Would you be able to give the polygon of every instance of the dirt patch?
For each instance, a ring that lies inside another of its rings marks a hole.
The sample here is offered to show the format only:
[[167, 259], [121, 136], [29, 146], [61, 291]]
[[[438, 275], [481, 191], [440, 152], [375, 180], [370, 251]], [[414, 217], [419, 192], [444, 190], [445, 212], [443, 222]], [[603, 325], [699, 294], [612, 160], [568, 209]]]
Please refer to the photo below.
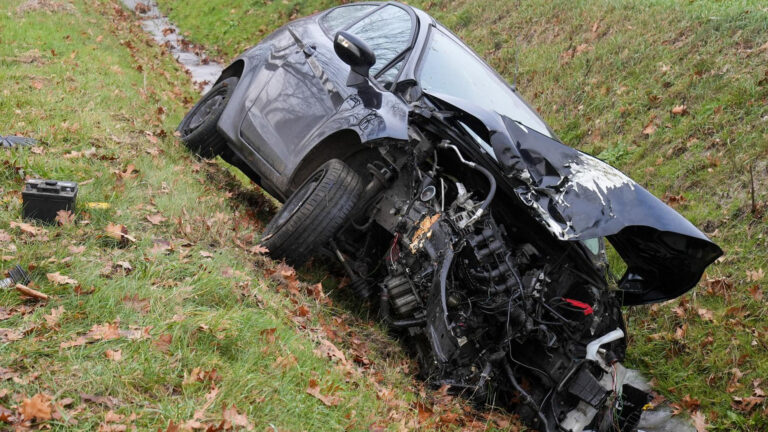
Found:
[[17, 7], [17, 13], [22, 14], [29, 12], [43, 11], [49, 13], [74, 13], [76, 10], [72, 4], [68, 3], [49, 0], [28, 0]]

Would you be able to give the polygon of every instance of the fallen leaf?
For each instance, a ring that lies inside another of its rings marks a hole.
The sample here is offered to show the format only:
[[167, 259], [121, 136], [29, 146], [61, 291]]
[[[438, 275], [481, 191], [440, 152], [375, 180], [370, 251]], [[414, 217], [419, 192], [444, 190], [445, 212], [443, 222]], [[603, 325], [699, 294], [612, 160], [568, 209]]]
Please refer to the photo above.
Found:
[[44, 229], [39, 227], [34, 226], [34, 225], [22, 222], [23, 223], [18, 223], [11, 220], [10, 225], [11, 228], [19, 228], [23, 233], [34, 237], [38, 237], [48, 232]]
[[137, 240], [128, 234], [127, 228], [123, 225], [119, 224], [115, 224], [110, 222], [107, 225], [105, 229], [107, 236], [119, 241], [121, 244], [126, 245], [130, 242], [134, 242]]
[[153, 341], [153, 345], [160, 351], [166, 353], [170, 350], [170, 346], [173, 338], [171, 334], [167, 333], [162, 333], [158, 338]]
[[86, 247], [82, 245], [78, 246], [74, 246], [74, 245], [68, 247], [68, 251], [72, 254], [79, 254], [85, 251], [86, 249]]
[[330, 407], [335, 406], [339, 404], [341, 400], [339, 397], [321, 394], [320, 391], [317, 380], [313, 379], [310, 379], [308, 389], [307, 387], [306, 392], [319, 400], [325, 405]]
[[146, 218], [148, 221], [154, 225], [158, 225], [168, 220], [168, 219], [161, 214], [157, 213], [152, 215], [147, 215]]
[[199, 252], [200, 256], [207, 258], [213, 258], [213, 254], [207, 251], [201, 251]]
[[74, 222], [75, 216], [70, 210], [59, 210], [56, 214], [55, 221], [61, 226], [65, 226], [70, 225]]
[[62, 275], [58, 272], [50, 273], [46, 274], [48, 280], [57, 285], [78, 285], [78, 281], [67, 276]]
[[105, 351], [105, 357], [110, 360], [117, 362], [121, 361], [122, 359], [122, 351], [120, 350], [111, 350], [109, 349]]
[[741, 385], [738, 381], [743, 377], [743, 373], [737, 368], [732, 368], [731, 371], [732, 375], [726, 388], [726, 392], [731, 393], [738, 389]]
[[52, 408], [50, 402], [50, 397], [39, 393], [31, 398], [24, 399], [19, 408], [20, 413], [25, 420], [31, 420], [46, 421], [51, 419]]
[[45, 320], [48, 328], [56, 328], [59, 321], [65, 310], [63, 306], [61, 306], [52, 309], [49, 314], [43, 315], [43, 317]]
[[150, 253], [155, 255], [162, 254], [167, 254], [173, 251], [173, 245], [169, 241], [162, 239], [153, 239], [153, 246], [150, 250]]
[[756, 282], [760, 280], [764, 277], [765, 274], [762, 268], [761, 268], [757, 270], [747, 270], [746, 272], [747, 276], [747, 280], [751, 282]]
[[643, 134], [649, 136], [655, 132], [657, 128], [655, 124], [654, 123], [655, 119], [653, 116], [650, 121], [645, 125], [642, 131]]
[[697, 312], [700, 318], [706, 321], [710, 321], [710, 322], [714, 321], [714, 318], [713, 311], [703, 308], [699, 308], [698, 307]]
[[697, 432], [706, 432], [709, 426], [703, 413], [697, 411], [691, 415], [691, 419], [693, 420], [694, 426]]
[[674, 115], [684, 115], [688, 113], [688, 109], [686, 105], [679, 105], [672, 108], [671, 113]]
[[222, 416], [224, 423], [224, 428], [229, 429], [235, 427], [240, 427], [244, 428], [249, 431], [254, 429], [254, 425], [250, 423], [246, 415], [238, 413], [237, 409], [233, 404], [228, 408], [224, 409]]

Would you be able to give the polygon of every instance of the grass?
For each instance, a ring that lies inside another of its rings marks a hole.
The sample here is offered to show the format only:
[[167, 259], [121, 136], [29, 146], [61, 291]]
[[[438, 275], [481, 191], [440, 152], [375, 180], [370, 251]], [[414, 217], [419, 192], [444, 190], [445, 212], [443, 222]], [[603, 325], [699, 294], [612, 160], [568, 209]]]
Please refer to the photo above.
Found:
[[[311, 270], [298, 281], [293, 270], [248, 252], [274, 207], [254, 186], [241, 182], [219, 163], [196, 160], [172, 135], [177, 124], [198, 94], [170, 56], [154, 45], [116, 1], [76, 0], [69, 2], [31, 2], [44, 8], [27, 10], [10, 1], [0, 4], [0, 133], [33, 136], [41, 142], [35, 148], [0, 149], [0, 253], [4, 269], [18, 262], [31, 271], [32, 287], [51, 296], [47, 302], [24, 299], [14, 290], [0, 291], [0, 428], [29, 425], [56, 430], [120, 430], [127, 423], [141, 430], [174, 430], [171, 425], [249, 425], [277, 430], [367, 430], [372, 427], [399, 428], [417, 423], [415, 401], [426, 401], [406, 371], [414, 367], [394, 343], [364, 318], [334, 306], [329, 298], [321, 295], [318, 286], [337, 299], [345, 296], [335, 279], [314, 277]], [[60, 226], [17, 226], [21, 221], [21, 189], [26, 177], [78, 181], [80, 186], [75, 222]], [[134, 241], [107, 233], [109, 224], [122, 225]], [[47, 275], [57, 273], [76, 280], [56, 285]], [[108, 209], [87, 208], [89, 202], [107, 202]], [[458, 403], [444, 405], [443, 413], [463, 408]], [[314, 387], [329, 405], [306, 392]]]
[[[613, 163], [655, 194], [674, 204], [679, 211], [711, 236], [726, 252], [725, 258], [710, 268], [704, 282], [680, 299], [662, 305], [641, 307], [626, 311], [631, 335], [628, 364], [654, 377], [655, 390], [685, 411], [699, 411], [714, 430], [766, 430], [768, 413], [765, 402], [749, 409], [736, 399], [760, 394], [761, 381], [768, 375], [768, 308], [760, 295], [767, 280], [751, 273], [768, 267], [768, 226], [765, 215], [768, 137], [768, 10], [762, 1], [597, 0], [593, 1], [415, 0], [408, 3], [423, 8], [453, 30], [519, 88], [566, 143]], [[209, 0], [160, 0], [161, 5], [193, 40], [210, 48], [221, 58], [231, 58], [294, 16], [324, 9], [330, 1], [268, 2]], [[681, 105], [686, 107], [681, 115], [672, 111]], [[756, 205], [753, 209], [750, 197], [754, 188]]]

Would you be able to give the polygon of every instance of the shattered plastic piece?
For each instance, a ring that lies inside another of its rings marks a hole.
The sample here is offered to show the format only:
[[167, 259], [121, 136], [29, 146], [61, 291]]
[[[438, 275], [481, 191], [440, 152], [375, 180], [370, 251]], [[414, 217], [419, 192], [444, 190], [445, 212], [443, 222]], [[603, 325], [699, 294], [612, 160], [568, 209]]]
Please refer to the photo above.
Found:
[[4, 136], [0, 135], [0, 147], [8, 148], [12, 148], [22, 146], [32, 146], [37, 144], [37, 140], [33, 138], [26, 137], [20, 136], [12, 136], [14, 135]]

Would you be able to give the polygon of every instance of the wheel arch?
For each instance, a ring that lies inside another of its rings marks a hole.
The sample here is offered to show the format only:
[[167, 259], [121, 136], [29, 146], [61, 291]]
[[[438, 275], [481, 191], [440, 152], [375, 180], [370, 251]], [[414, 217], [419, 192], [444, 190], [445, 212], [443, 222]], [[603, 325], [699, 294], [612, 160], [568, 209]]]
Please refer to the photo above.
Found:
[[309, 175], [330, 159], [338, 159], [343, 161], [359, 175], [361, 179], [367, 179], [369, 175], [366, 170], [367, 164], [380, 155], [373, 147], [363, 144], [359, 134], [354, 129], [344, 129], [333, 132], [324, 138], [307, 153], [295, 170], [288, 185], [289, 195], [299, 187]]
[[245, 62], [242, 58], [236, 60], [224, 69], [214, 85], [228, 78], [233, 77], [241, 78], [243, 73], [245, 69]]

